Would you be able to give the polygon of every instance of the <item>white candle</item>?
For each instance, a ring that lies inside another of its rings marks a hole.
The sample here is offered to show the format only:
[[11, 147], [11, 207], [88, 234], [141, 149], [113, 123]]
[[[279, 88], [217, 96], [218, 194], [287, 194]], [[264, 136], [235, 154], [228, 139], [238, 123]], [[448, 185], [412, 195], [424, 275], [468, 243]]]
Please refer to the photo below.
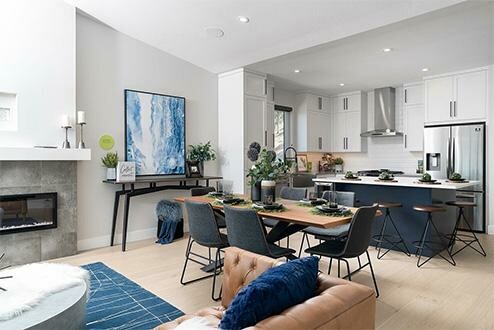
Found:
[[85, 112], [86, 111], [77, 111], [77, 123], [80, 124], [84, 124], [86, 123]]
[[71, 126], [69, 116], [67, 115], [63, 115], [61, 118], [61, 125], [62, 127], [66, 127]]

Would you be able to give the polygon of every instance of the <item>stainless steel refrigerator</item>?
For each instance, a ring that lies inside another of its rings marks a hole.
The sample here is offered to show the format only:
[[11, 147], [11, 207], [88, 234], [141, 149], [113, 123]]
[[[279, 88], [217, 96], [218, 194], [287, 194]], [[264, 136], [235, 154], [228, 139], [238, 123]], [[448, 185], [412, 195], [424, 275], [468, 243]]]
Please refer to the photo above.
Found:
[[454, 172], [460, 173], [463, 177], [470, 181], [477, 181], [479, 182], [465, 190], [458, 190], [456, 196], [458, 200], [474, 202], [478, 205], [472, 209], [465, 209], [465, 214], [471, 225], [474, 231], [485, 232], [485, 185], [486, 157], [485, 123], [470, 123], [468, 124], [426, 126], [424, 134], [424, 159], [425, 171], [431, 175], [433, 179], [447, 179]]

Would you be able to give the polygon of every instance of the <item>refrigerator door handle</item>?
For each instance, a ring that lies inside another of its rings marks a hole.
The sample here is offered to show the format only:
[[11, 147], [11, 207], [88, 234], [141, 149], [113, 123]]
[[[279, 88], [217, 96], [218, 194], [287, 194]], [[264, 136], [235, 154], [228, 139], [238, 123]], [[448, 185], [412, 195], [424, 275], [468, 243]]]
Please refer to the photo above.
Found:
[[451, 138], [449, 138], [447, 144], [447, 175], [446, 173], [447, 178], [449, 178], [451, 174]]
[[456, 145], [456, 141], [454, 137], [453, 136], [452, 143], [452, 173], [456, 172], [455, 171], [455, 164], [456, 158], [455, 160], [456, 152], [455, 153]]

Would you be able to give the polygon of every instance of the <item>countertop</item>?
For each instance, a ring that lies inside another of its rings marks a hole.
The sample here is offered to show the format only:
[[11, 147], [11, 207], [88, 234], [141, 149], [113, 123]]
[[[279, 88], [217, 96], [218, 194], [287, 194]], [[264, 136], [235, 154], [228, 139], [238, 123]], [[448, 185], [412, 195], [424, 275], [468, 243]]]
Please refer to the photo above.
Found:
[[415, 188], [438, 189], [444, 189], [455, 190], [466, 189], [470, 187], [474, 186], [480, 182], [476, 181], [472, 181], [465, 183], [457, 183], [447, 182], [447, 180], [440, 180], [436, 181], [440, 184], [429, 184], [419, 183], [418, 178], [410, 177], [395, 177], [395, 182], [391, 182], [381, 181], [374, 177], [359, 177], [360, 180], [348, 180], [344, 178], [344, 175], [339, 175], [335, 176], [318, 177], [312, 180], [317, 183], [334, 183], [357, 184], [369, 185], [390, 186], [410, 187]]

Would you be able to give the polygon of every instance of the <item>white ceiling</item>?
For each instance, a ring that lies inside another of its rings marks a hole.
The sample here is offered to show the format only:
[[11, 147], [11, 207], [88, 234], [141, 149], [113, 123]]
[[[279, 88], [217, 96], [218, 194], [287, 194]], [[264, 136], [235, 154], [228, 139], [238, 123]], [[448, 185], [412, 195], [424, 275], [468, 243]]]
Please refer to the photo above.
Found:
[[[387, 86], [396, 86], [406, 82], [419, 81], [425, 76], [483, 66], [494, 63], [494, 1], [474, 1], [463, 3], [437, 11], [343, 39], [250, 65], [252, 69], [271, 74], [278, 85], [290, 90], [310, 90], [324, 94], [333, 94], [355, 90], [367, 90]], [[385, 53], [381, 50], [387, 47], [393, 48], [393, 52]], [[430, 69], [425, 73], [420, 70], [425, 67]], [[295, 74], [293, 69], [300, 69], [301, 73]], [[338, 83], [344, 83], [345, 87], [340, 87]]]
[[[345, 37], [412, 17], [458, 3], [463, 0], [166, 0], [65, 0], [83, 11], [119, 31], [215, 73], [223, 72], [257, 62]], [[224, 37], [219, 39], [208, 37], [204, 31], [205, 27], [218, 27], [224, 30]], [[248, 24], [240, 24], [236, 17], [240, 15], [248, 16], [252, 21]]]

